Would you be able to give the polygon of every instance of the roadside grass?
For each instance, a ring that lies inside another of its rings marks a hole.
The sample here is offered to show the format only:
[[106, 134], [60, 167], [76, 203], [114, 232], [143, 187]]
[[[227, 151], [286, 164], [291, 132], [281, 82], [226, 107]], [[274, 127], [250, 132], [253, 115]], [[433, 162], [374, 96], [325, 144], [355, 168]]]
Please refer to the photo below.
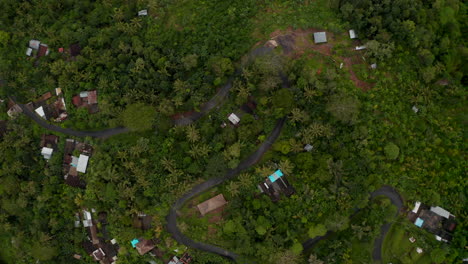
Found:
[[[432, 263], [429, 253], [429, 251], [422, 246], [419, 245], [423, 250], [423, 253], [420, 254], [415, 251], [418, 246], [419, 239], [420, 235], [419, 232], [411, 232], [414, 231], [419, 231], [412, 228], [408, 231], [404, 228], [401, 222], [395, 222], [392, 226], [387, 235], [383, 243], [382, 256], [383, 263], [401, 263], [428, 264]], [[413, 245], [409, 240], [411, 236], [415, 237], [416, 241]], [[403, 218], [402, 221], [406, 221]]]

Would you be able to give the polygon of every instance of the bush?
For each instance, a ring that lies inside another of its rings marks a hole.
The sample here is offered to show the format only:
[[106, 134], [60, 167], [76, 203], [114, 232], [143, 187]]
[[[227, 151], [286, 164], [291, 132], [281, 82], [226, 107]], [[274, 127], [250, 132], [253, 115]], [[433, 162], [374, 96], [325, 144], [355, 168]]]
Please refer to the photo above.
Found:
[[389, 143], [385, 146], [384, 150], [385, 154], [386, 155], [388, 159], [392, 159], [392, 160], [396, 159], [399, 155], [399, 147], [393, 143]]

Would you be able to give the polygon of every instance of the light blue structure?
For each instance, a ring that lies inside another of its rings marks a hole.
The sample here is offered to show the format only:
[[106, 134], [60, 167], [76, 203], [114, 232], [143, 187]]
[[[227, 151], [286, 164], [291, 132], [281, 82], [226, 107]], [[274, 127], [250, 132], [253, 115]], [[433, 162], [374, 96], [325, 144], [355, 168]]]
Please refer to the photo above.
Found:
[[279, 179], [279, 178], [283, 176], [283, 172], [282, 174], [281, 170], [279, 170], [275, 171], [271, 176], [270, 174], [269, 178], [272, 183]]
[[424, 222], [424, 220], [418, 217], [415, 222], [415, 225], [419, 227], [423, 227], [422, 226]]
[[133, 239], [131, 242], [133, 248], [136, 248], [136, 244], [140, 242], [139, 241], [138, 239]]

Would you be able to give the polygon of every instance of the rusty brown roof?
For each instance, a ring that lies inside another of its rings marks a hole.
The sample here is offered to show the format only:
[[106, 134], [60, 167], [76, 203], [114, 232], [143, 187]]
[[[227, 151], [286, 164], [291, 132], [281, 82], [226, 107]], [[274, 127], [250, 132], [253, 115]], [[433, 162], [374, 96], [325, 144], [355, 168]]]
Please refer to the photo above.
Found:
[[200, 203], [197, 207], [202, 215], [204, 215], [208, 213], [225, 205], [227, 202], [224, 197], [223, 194], [220, 194], [204, 202]]

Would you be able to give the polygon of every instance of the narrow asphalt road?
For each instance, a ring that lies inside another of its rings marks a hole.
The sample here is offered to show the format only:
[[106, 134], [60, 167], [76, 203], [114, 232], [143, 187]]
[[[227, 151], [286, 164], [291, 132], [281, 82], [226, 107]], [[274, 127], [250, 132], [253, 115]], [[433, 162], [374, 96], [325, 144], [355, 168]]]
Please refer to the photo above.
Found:
[[[371, 199], [380, 196], [384, 196], [390, 199], [393, 205], [397, 207], [397, 212], [395, 216], [397, 216], [399, 212], [403, 206], [403, 202], [401, 197], [397, 191], [393, 187], [387, 186], [383, 186], [370, 194]], [[391, 226], [391, 223], [386, 223], [381, 226], [381, 232], [378, 238], [374, 241], [374, 245], [372, 254], [372, 258], [376, 261], [381, 261], [381, 254], [383, 241], [385, 237]], [[334, 232], [330, 231], [326, 231], [328, 232], [323, 236], [319, 236], [309, 239], [302, 244], [305, 251], [313, 247], [317, 243], [322, 240], [328, 238]], [[357, 210], [352, 214], [354, 215], [360, 210]]]
[[252, 154], [241, 162], [237, 167], [228, 171], [224, 176], [210, 179], [198, 185], [197, 185], [181, 197], [173, 204], [167, 217], [167, 229], [172, 235], [175, 240], [184, 245], [204, 251], [212, 253], [235, 260], [239, 257], [234, 253], [213, 245], [195, 241], [184, 235], [179, 229], [177, 225], [177, 211], [188, 201], [194, 197], [224, 182], [233, 178], [242, 171], [250, 167], [260, 160], [262, 156], [273, 144], [280, 134], [286, 120], [286, 117], [278, 120], [274, 129], [270, 134], [266, 141], [262, 143], [258, 149]]
[[23, 104], [18, 103], [14, 97], [9, 98], [15, 103], [22, 109], [23, 113], [34, 121], [41, 126], [49, 130], [73, 136], [82, 137], [88, 137], [86, 136], [97, 138], [106, 138], [115, 135], [127, 132], [129, 131], [129, 129], [122, 127], [113, 128], [99, 131], [78, 131], [68, 128], [64, 128], [50, 124], [45, 120], [40, 117]]
[[[213, 97], [207, 102], [202, 106], [199, 112], [190, 112], [187, 116], [183, 116], [174, 120], [174, 125], [179, 126], [184, 126], [189, 125], [202, 117], [209, 112], [215, 107], [221, 103], [223, 99], [227, 96], [229, 92], [232, 87], [233, 80], [237, 75], [241, 74], [241, 70], [237, 69], [233, 76], [229, 78], [225, 85], [223, 85]], [[267, 54], [274, 49], [271, 47], [259, 46], [261, 47], [254, 48], [247, 56], [246, 63], [253, 61], [256, 57]]]

